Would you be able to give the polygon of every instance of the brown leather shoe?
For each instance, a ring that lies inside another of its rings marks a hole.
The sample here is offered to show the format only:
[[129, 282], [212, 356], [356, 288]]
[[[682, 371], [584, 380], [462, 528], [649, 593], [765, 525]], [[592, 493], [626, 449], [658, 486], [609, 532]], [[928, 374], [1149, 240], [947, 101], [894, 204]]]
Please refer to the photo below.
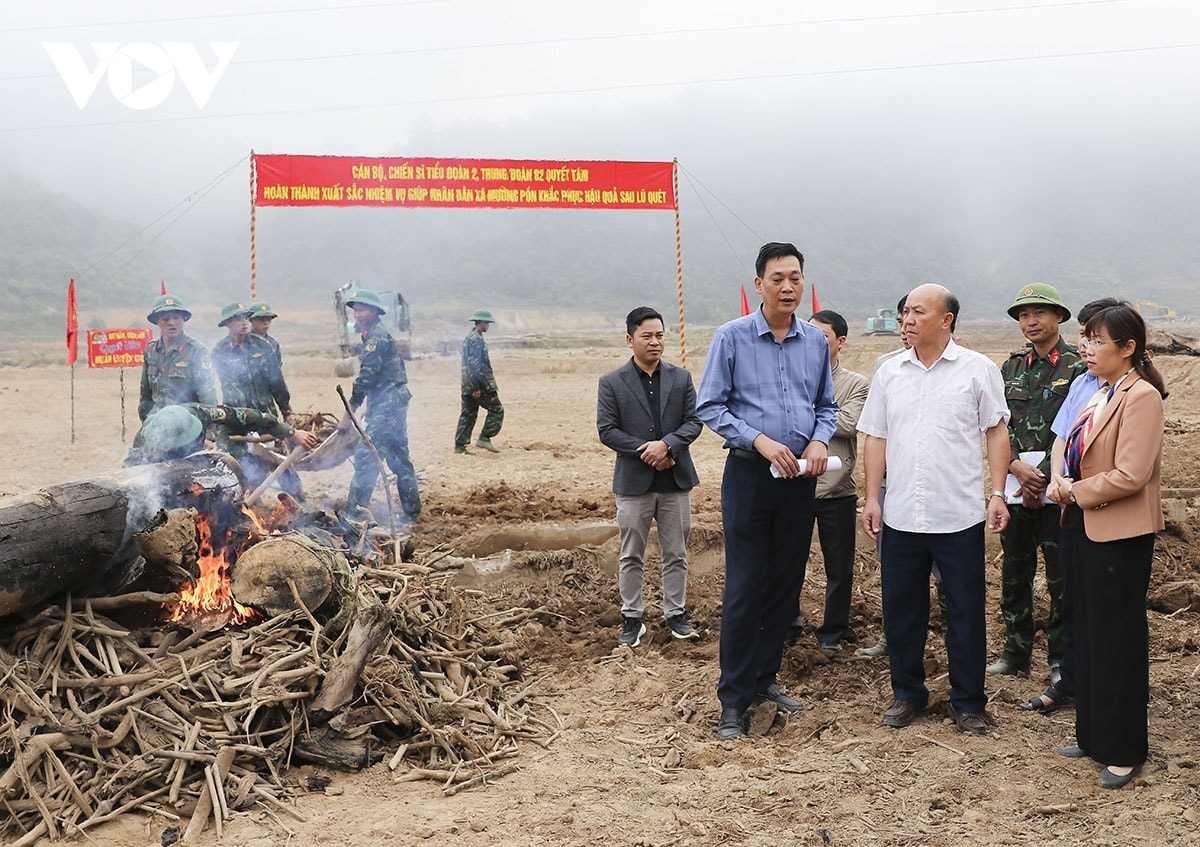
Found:
[[924, 713], [924, 705], [898, 699], [895, 699], [889, 707], [883, 714], [881, 724], [897, 728], [902, 728], [908, 726], [919, 716]]
[[959, 712], [951, 705], [948, 712], [955, 722], [957, 728], [960, 733], [978, 736], [983, 736], [987, 734], [988, 726], [983, 714], [975, 713]]

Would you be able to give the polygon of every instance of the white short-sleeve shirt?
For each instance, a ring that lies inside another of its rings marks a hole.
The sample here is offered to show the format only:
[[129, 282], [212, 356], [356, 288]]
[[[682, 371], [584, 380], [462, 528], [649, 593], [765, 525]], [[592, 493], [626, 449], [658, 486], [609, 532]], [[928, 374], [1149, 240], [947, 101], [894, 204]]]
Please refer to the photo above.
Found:
[[876, 373], [857, 428], [861, 433], [886, 439], [887, 498], [883, 516], [884, 524], [897, 530], [924, 533], [952, 533], [972, 526], [986, 519], [982, 433], [1009, 417], [1000, 368], [983, 354], [957, 346], [951, 339], [939, 358], [927, 369], [911, 349], [882, 363]]

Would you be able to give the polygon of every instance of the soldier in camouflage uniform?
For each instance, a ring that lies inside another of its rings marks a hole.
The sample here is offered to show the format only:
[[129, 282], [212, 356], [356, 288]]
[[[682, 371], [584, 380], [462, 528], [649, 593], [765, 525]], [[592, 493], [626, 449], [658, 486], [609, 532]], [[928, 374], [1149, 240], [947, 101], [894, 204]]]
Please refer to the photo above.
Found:
[[123, 465], [130, 466], [166, 461], [183, 457], [204, 449], [202, 434], [207, 430], [215, 435], [217, 449], [229, 452], [234, 444], [228, 438], [232, 435], [243, 435], [253, 432], [273, 435], [280, 440], [288, 440], [311, 449], [316, 446], [317, 440], [312, 433], [294, 428], [271, 415], [253, 409], [195, 403], [166, 406], [149, 416], [137, 434]]
[[159, 327], [160, 337], [148, 344], [144, 352], [144, 362], [141, 377], [138, 410], [139, 420], [144, 421], [155, 411], [170, 405], [191, 402], [213, 405], [218, 403], [215, 377], [211, 360], [207, 349], [183, 333], [183, 325], [192, 316], [178, 296], [167, 294], [157, 298], [146, 319]]
[[[254, 409], [284, 419], [290, 414], [290, 394], [282, 375], [279, 361], [270, 343], [251, 329], [252, 304], [232, 300], [222, 308], [219, 326], [227, 329], [227, 336], [214, 346], [212, 354], [213, 365], [220, 379], [224, 403], [233, 407]], [[270, 463], [248, 451], [244, 443], [234, 443], [229, 451], [242, 464], [248, 483], [256, 487], [272, 470]], [[289, 467], [277, 480], [281, 489], [297, 499], [303, 498], [303, 487], [298, 474]]]
[[267, 341], [274, 353], [282, 370], [282, 361], [281, 348], [277, 340], [269, 334], [272, 321], [278, 316], [266, 301], [257, 301], [251, 305], [251, 312], [250, 319], [252, 332]]
[[212, 353], [213, 364], [220, 378], [224, 402], [232, 406], [257, 409], [264, 412], [285, 417], [291, 413], [290, 394], [282, 375], [279, 359], [269, 341], [251, 330], [252, 305], [232, 300], [223, 307], [219, 326], [227, 329], [228, 335], [215, 346]]
[[[1033, 587], [1039, 546], [1043, 555], [1050, 607], [1045, 627], [1049, 665], [1054, 676], [1063, 656], [1062, 582], [1058, 560], [1060, 509], [1045, 506], [1043, 496], [1050, 477], [1050, 449], [1056, 437], [1050, 428], [1074, 378], [1087, 370], [1079, 354], [1062, 338], [1058, 325], [1072, 317], [1056, 289], [1046, 283], [1023, 286], [1007, 313], [1019, 322], [1029, 345], [1011, 355], [1001, 369], [1010, 412], [1009, 429], [1011, 460], [1008, 470], [1020, 485], [1021, 504], [1009, 504], [1010, 522], [1001, 535], [1003, 554], [1001, 606], [1006, 628], [1005, 648], [999, 660], [987, 668], [988, 673], [1012, 675], [1030, 670], [1035, 629]], [[1031, 462], [1024, 461], [1020, 455], [1032, 452], [1041, 454]]]
[[462, 350], [461, 391], [461, 411], [455, 435], [455, 453], [465, 454], [481, 407], [488, 411], [476, 445], [480, 448], [494, 453], [499, 452], [490, 439], [499, 433], [503, 424], [504, 410], [499, 397], [487, 347], [483, 335], [495, 321], [490, 310], [477, 310], [471, 319], [475, 326], [464, 339]]
[[[417, 520], [422, 509], [416, 473], [409, 455], [407, 428], [407, 410], [411, 398], [404, 362], [394, 340], [379, 318], [386, 313], [377, 293], [361, 288], [345, 305], [354, 311], [355, 323], [362, 336], [361, 364], [349, 401], [352, 410], [357, 410], [365, 401], [367, 405], [365, 430], [381, 457], [396, 476], [400, 502], [409, 520]], [[381, 469], [365, 442], [358, 447], [354, 457], [355, 469], [346, 504], [346, 513], [357, 517], [368, 505]], [[337, 428], [344, 430], [352, 426], [350, 412], [345, 412]]]

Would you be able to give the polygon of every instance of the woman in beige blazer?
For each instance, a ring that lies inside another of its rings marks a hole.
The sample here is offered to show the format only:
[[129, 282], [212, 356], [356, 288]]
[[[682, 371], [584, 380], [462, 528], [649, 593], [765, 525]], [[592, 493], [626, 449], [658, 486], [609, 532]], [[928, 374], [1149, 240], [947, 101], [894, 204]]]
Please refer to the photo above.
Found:
[[1149, 694], [1148, 626], [1145, 605], [1156, 532], [1164, 527], [1160, 498], [1161, 457], [1166, 390], [1161, 376], [1146, 353], [1146, 329], [1142, 318], [1127, 302], [1100, 310], [1083, 327], [1087, 342], [1079, 349], [1101, 387], [1076, 419], [1066, 442], [1065, 472], [1054, 475], [1047, 496], [1064, 507], [1063, 524], [1084, 529], [1075, 554], [1077, 567], [1074, 583], [1074, 637], [1076, 661], [1076, 745], [1058, 749], [1061, 756], [1090, 758], [1104, 765], [1098, 784], [1117, 789], [1131, 781], [1147, 757], [1147, 705]]

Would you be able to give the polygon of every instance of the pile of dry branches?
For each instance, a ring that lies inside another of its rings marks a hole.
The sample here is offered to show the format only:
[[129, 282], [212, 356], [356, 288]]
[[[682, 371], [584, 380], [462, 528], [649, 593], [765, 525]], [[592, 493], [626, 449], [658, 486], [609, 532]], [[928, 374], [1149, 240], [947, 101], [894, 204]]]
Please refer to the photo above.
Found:
[[295, 758], [357, 768], [386, 758], [399, 779], [438, 779], [448, 794], [510, 771], [522, 740], [547, 745], [558, 732], [558, 717], [546, 706], [541, 720], [533, 714], [536, 705], [520, 687], [516, 644], [505, 641], [506, 628], [538, 613], [526, 609], [471, 618], [462, 594], [430, 567], [402, 564], [358, 569], [359, 590], [378, 600], [390, 624], [352, 687], [355, 699], [347, 708], [318, 702], [340, 656], [354, 649], [353, 626], [331, 635], [304, 607], [248, 628], [210, 632], [129, 628], [116, 622], [129, 603], [162, 600], [139, 594], [49, 607], [5, 632], [0, 648], [0, 804], [0, 840], [15, 846], [75, 834], [135, 808], [181, 824], [185, 840], [198, 834], [211, 819], [219, 833], [232, 811], [254, 806], [304, 819], [291, 803], [285, 771]]

